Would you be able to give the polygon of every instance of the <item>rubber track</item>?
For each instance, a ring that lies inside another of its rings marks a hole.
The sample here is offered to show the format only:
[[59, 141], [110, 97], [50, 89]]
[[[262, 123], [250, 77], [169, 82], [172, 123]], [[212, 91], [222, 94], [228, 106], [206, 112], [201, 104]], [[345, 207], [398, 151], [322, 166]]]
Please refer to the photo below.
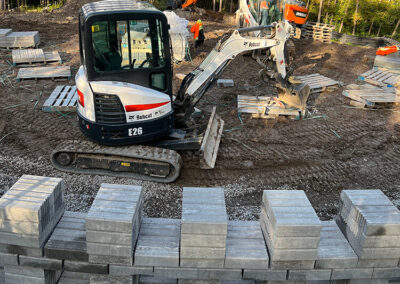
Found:
[[[176, 151], [155, 147], [136, 145], [115, 147], [99, 145], [89, 141], [65, 141], [56, 148], [51, 155], [51, 161], [54, 167], [62, 171], [82, 174], [96, 174], [131, 178], [148, 181], [161, 182], [167, 183], [175, 181], [179, 176], [182, 164], [182, 160], [180, 155]], [[55, 159], [55, 155], [60, 152], [81, 153], [107, 155], [113, 155], [131, 158], [137, 158], [152, 161], [167, 162], [172, 168], [170, 174], [164, 178], [145, 175], [136, 173], [120, 172], [116, 172], [108, 170], [98, 169], [86, 169], [66, 167], [59, 165]]]

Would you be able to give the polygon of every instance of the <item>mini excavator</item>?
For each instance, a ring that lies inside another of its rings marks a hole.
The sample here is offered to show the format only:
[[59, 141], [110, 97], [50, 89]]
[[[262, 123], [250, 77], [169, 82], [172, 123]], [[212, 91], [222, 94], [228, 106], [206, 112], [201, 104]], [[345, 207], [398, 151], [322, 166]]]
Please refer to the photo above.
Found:
[[[117, 0], [87, 3], [83, 6], [79, 14], [79, 38], [81, 65], [75, 77], [78, 99], [77, 114], [80, 128], [83, 134], [91, 140], [78, 140], [64, 141], [53, 151], [51, 158], [53, 165], [59, 170], [76, 173], [101, 174], [160, 182], [172, 182], [178, 177], [183, 162], [176, 150], [195, 150], [200, 153], [200, 168], [213, 168], [218, 150], [224, 122], [213, 110], [207, 124], [196, 122], [198, 111], [195, 106], [233, 59], [243, 52], [261, 49], [270, 51], [270, 58], [275, 62], [278, 93], [277, 99], [286, 107], [294, 107], [304, 109], [309, 93], [308, 85], [290, 83], [287, 75], [284, 49], [286, 40], [290, 37], [292, 26], [286, 22], [277, 22], [270, 25], [236, 29], [222, 38], [201, 64], [185, 77], [176, 96], [172, 94], [172, 79], [173, 75], [168, 22], [166, 16], [147, 2]], [[258, 30], [259, 36], [246, 36]]]

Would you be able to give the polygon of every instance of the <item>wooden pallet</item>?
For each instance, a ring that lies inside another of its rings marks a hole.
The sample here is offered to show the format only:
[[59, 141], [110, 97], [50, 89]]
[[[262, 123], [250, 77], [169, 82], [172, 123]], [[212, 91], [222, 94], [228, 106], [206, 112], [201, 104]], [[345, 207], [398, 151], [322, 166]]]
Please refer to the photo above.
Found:
[[301, 80], [304, 84], [308, 84], [310, 87], [310, 94], [323, 92], [324, 91], [328, 89], [333, 89], [331, 90], [338, 88], [343, 85], [343, 83], [329, 78], [317, 73], [301, 76], [297, 76], [294, 78]]
[[42, 106], [42, 110], [45, 112], [62, 111], [75, 111], [77, 103], [77, 99], [76, 86], [70, 86], [58, 85], [53, 91], [49, 97]]
[[380, 88], [369, 84], [363, 85], [355, 85], [353, 84], [346, 87], [348, 88], [341, 93], [345, 96], [350, 99], [349, 103], [350, 105], [362, 108], [367, 107], [384, 107], [388, 105], [392, 105], [400, 102], [400, 96], [397, 96], [396, 93], [387, 88]]
[[331, 42], [332, 35], [333, 29], [334, 31], [334, 26], [318, 23], [307, 22], [302, 28], [302, 37], [305, 38], [309, 38], [327, 43]]
[[27, 49], [23, 50], [12, 50], [12, 54], [13, 64], [14, 66], [18, 64], [25, 64], [42, 63], [57, 62], [62, 63], [62, 61], [58, 51], [47, 52], [43, 52], [43, 50], [41, 49]]
[[397, 84], [400, 83], [400, 75], [395, 73], [391, 72], [391, 70], [384, 68], [374, 68], [360, 75], [358, 78], [359, 81], [363, 81], [376, 86], [381, 87], [393, 87]]
[[238, 113], [251, 113], [253, 118], [275, 119], [280, 116], [284, 116], [291, 119], [300, 119], [302, 115], [301, 110], [297, 109], [286, 109], [281, 106], [277, 105], [276, 101], [272, 97], [262, 96], [250, 96], [238, 95]]
[[19, 69], [19, 71], [16, 79], [19, 81], [27, 79], [36, 79], [34, 80], [48, 78], [55, 80], [56, 79], [70, 79], [71, 77], [71, 73], [70, 66], [56, 66], [52, 67], [41, 67], [23, 68]]

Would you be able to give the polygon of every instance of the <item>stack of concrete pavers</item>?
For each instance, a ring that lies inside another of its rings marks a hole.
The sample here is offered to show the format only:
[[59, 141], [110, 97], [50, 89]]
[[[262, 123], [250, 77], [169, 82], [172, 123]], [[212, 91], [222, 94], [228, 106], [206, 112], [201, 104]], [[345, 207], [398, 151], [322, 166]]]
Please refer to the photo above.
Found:
[[[90, 263], [133, 265], [133, 252], [139, 233], [142, 216], [143, 198], [141, 186], [136, 186], [109, 184], [102, 184], [90, 209], [86, 217], [86, 245]], [[91, 283], [100, 283], [103, 281], [108, 281], [113, 282], [117, 281], [118, 276], [100, 275], [93, 274], [90, 278]], [[122, 281], [134, 278], [126, 276]]]
[[319, 246], [318, 247], [318, 258], [316, 262], [315, 267], [317, 269], [353, 268], [357, 267], [358, 258], [337, 225], [334, 221], [322, 221], [322, 227]]
[[66, 211], [48, 241], [45, 246], [45, 257], [64, 260], [67, 262], [73, 261], [88, 262], [88, 256], [86, 248], [86, 235], [85, 226], [86, 220], [85, 220], [87, 213], [75, 212]]
[[255, 269], [267, 269], [269, 264], [268, 254], [259, 222], [245, 221], [229, 221], [228, 225], [227, 244], [226, 251], [225, 268]]
[[40, 43], [39, 31], [18, 32], [14, 32], [13, 33], [11, 29], [0, 29], [0, 47], [11, 48], [18, 48], [35, 47], [39, 45]]
[[312, 206], [304, 192], [299, 190], [265, 190], [263, 193], [262, 207], [260, 220], [261, 226], [267, 245], [270, 257], [270, 267], [276, 269], [313, 269], [318, 255], [318, 248], [322, 226], [320, 221]]
[[180, 267], [211, 268], [223, 268], [224, 264], [226, 248], [227, 228], [227, 218], [224, 191], [222, 188], [183, 188], [182, 209], [181, 234]]
[[179, 253], [180, 231], [180, 220], [176, 219], [148, 218], [143, 218], [141, 226], [139, 236], [135, 252], [134, 261], [135, 265], [142, 266], [178, 267], [179, 267]]
[[0, 200], [0, 249], [4, 254], [0, 256], [8, 259], [16, 257], [19, 253], [19, 263], [13, 263], [10, 261], [4, 264], [5, 279], [7, 283], [39, 282], [48, 283], [55, 283], [61, 273], [62, 265], [62, 261], [53, 261], [42, 258], [44, 245], [54, 229], [64, 212], [63, 187], [62, 179], [36, 176], [24, 175], [4, 194]]
[[152, 277], [154, 276], [149, 276], [142, 275], [139, 279], [139, 284], [177, 284], [177, 279], [160, 278]]
[[359, 258], [358, 267], [394, 267], [398, 266], [400, 255], [400, 212], [380, 190], [343, 190], [341, 193], [340, 211], [336, 218], [336, 222]]

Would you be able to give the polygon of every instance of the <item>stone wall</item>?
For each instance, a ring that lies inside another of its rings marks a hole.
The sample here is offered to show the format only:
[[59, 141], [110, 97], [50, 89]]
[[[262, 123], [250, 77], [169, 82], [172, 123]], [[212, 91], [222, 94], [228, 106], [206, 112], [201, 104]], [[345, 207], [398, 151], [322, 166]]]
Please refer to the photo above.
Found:
[[212, 283], [229, 284], [302, 283], [393, 283], [400, 278], [400, 212], [380, 190], [344, 190], [341, 194], [340, 212], [334, 221], [320, 221], [304, 192], [295, 190], [267, 190], [263, 192], [260, 221], [228, 221], [223, 188], [183, 188], [182, 219], [142, 218], [143, 196], [142, 187], [103, 183], [88, 213], [64, 212], [63, 185], [62, 179], [24, 175], [0, 200], [0, 283], [170, 283], [193, 284]]

